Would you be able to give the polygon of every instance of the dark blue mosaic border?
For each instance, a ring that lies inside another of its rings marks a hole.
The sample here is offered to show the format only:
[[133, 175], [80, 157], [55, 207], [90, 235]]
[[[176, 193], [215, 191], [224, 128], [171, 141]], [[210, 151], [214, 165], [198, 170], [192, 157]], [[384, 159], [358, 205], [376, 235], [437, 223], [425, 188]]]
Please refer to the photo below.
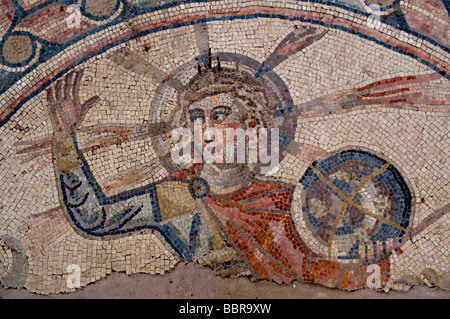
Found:
[[[50, 57], [58, 53], [66, 48], [70, 45], [81, 40], [89, 35], [100, 31], [108, 27], [122, 22], [130, 18], [146, 13], [165, 9], [185, 3], [198, 2], [205, 2], [222, 1], [220, 0], [190, 0], [178, 1], [174, 0], [162, 1], [156, 1], [155, 5], [150, 7], [145, 6], [141, 7], [135, 5], [131, 5], [127, 0], [117, 0], [116, 5], [111, 14], [103, 17], [96, 17], [89, 14], [85, 11], [86, 0], [82, 0], [81, 10], [84, 15], [91, 19], [98, 21], [110, 18], [117, 10], [122, 2], [124, 6], [124, 10], [121, 15], [109, 23], [94, 29], [64, 44], [50, 44], [48, 48], [55, 47], [54, 50], [47, 50], [48, 52], [52, 51], [52, 55], [30, 67], [30, 70], [34, 68], [40, 63], [42, 63]], [[59, 3], [69, 5], [75, 4], [77, 0], [51, 0], [27, 11], [22, 8], [19, 3], [15, 0], [14, 3], [17, 7], [11, 26], [4, 36], [0, 46], [1, 47], [5, 39], [12, 34], [11, 32], [20, 21], [33, 13], [53, 3]], [[450, 53], [450, 48], [447, 47], [428, 37], [411, 30], [407, 25], [405, 20], [400, 10], [394, 14], [398, 19], [390, 19], [383, 16], [383, 22], [390, 23], [396, 27], [423, 39], [439, 47], [445, 51]], [[368, 12], [362, 11], [356, 7], [347, 6], [336, 1], [312, 0], [304, 0], [301, 2], [311, 2], [336, 7], [365, 16], [371, 16]], [[381, 11], [390, 9], [399, 5], [399, 0], [397, 0], [389, 6], [380, 9]], [[12, 85], [9, 80], [7, 85], [0, 89], [0, 95]], [[447, 8], [448, 6], [448, 0], [443, 0]], [[13, 66], [22, 66], [27, 64], [22, 62], [20, 65]], [[26, 70], [21, 76], [25, 75]], [[161, 2], [165, 4], [158, 5]]]
[[442, 0], [445, 7], [447, 11], [449, 16], [450, 16], [450, 0]]
[[111, 13], [107, 15], [101, 17], [97, 17], [90, 14], [86, 12], [85, 8], [86, 6], [86, 0], [83, 0], [81, 4], [81, 12], [82, 14], [90, 19], [97, 21], [100, 21], [108, 19], [114, 15], [116, 13], [120, 6], [121, 1], [119, 0], [117, 0], [115, 5]]
[[[213, 2], [221, 0], [184, 0], [180, 1], [174, 0], [165, 1], [156, 1], [154, 6], [141, 8], [137, 6], [130, 5], [127, 0], [118, 0], [111, 14], [103, 17], [96, 17], [89, 14], [85, 11], [86, 0], [83, 0], [80, 8], [82, 14], [89, 18], [97, 21], [101, 21], [109, 18], [116, 13], [121, 3], [124, 7], [123, 11], [117, 18], [110, 22], [89, 31], [65, 43], [54, 43], [43, 40], [28, 33], [33, 41], [39, 41], [43, 46], [43, 50], [37, 62], [29, 67], [25, 71], [17, 73], [12, 72], [4, 75], [0, 85], [0, 94], [2, 94], [10, 88], [14, 83], [37, 67], [40, 64], [45, 62], [71, 45], [82, 40], [91, 35], [99, 32], [109, 27], [123, 22], [131, 18], [147, 13], [165, 9], [186, 3], [207, 2]], [[47, 6], [54, 3], [69, 5], [77, 4], [77, 0], [50, 0], [29, 10], [25, 11], [16, 0], [15, 0], [16, 10], [10, 27], [4, 35], [0, 45], [0, 51], [7, 38], [15, 33], [13, 30], [17, 25], [21, 21], [30, 15]], [[0, 53], [0, 63], [12, 67], [17, 67], [24, 66], [34, 58], [34, 54], [26, 61], [19, 64], [13, 65], [6, 63]], [[158, 3], [163, 2], [164, 4], [158, 6]]]
[[[400, 0], [395, 0], [393, 3], [387, 6], [383, 7], [377, 8], [377, 11], [381, 12], [385, 12], [399, 6], [400, 4]], [[364, 3], [368, 6], [372, 5], [366, 0], [364, 0]]]
[[[342, 26], [327, 23], [320, 21], [298, 17], [295, 18], [282, 15], [272, 14], [254, 14], [248, 15], [225, 17], [213, 17], [161, 27], [134, 34], [131, 36], [120, 40], [86, 56], [68, 67], [49, 81], [45, 82], [42, 86], [21, 102], [0, 122], [0, 128], [7, 123], [12, 116], [27, 102], [43, 91], [48, 86], [66, 74], [72, 69], [93, 57], [103, 53], [112, 48], [125, 42], [144, 36], [166, 30], [178, 28], [196, 24], [214, 21], [224, 21], [261, 18], [270, 18], [309, 23], [350, 33], [383, 46], [393, 51], [410, 57], [416, 60], [450, 80], [450, 75], [443, 72], [436, 66], [410, 53], [385, 43], [375, 38], [359, 32], [354, 31]], [[131, 17], [125, 7], [121, 15], [111, 22], [106, 24], [100, 28], [92, 30], [75, 39], [72, 40], [63, 45], [59, 45], [48, 43], [46, 44], [50, 46], [58, 46], [57, 52], [59, 52], [67, 47], [100, 30], [123, 21]], [[14, 82], [28, 73], [40, 63], [44, 62], [53, 56], [56, 52], [47, 52], [46, 48], [43, 48], [44, 52], [41, 55], [39, 61], [22, 73], [13, 73]], [[0, 89], [0, 94], [4, 93], [12, 84], [6, 77], [4, 73], [2, 82], [8, 83], [8, 86]], [[182, 3], [193, 2], [207, 2], [211, 0], [186, 0], [184, 1], [175, 1], [176, 4], [171, 3], [171, 6]], [[450, 54], [450, 49], [440, 44], [435, 43], [432, 39], [428, 39], [428, 41], [440, 47]], [[163, 9], [162, 7], [154, 7], [149, 9], [141, 9], [141, 13]], [[311, 2], [319, 2], [337, 6], [335, 3], [320, 0]], [[353, 8], [348, 10], [360, 13]], [[170, 7], [167, 3], [163, 8]], [[416, 35], [425, 38], [421, 35], [416, 34]], [[212, 0], [216, 2], [221, 0]]]

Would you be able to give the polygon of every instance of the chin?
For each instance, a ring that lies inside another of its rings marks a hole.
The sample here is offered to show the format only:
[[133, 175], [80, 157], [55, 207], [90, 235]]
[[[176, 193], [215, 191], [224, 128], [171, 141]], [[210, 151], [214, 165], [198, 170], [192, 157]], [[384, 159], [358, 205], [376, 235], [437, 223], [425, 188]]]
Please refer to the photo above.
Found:
[[248, 171], [249, 169], [248, 164], [244, 163], [213, 163], [209, 165], [213, 165], [218, 168], [222, 170], [238, 169], [244, 171]]

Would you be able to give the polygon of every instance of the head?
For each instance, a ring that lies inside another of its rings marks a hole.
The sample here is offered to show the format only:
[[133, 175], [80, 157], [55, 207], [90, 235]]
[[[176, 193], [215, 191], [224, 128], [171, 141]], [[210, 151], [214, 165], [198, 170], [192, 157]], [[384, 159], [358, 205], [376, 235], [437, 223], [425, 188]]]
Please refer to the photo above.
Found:
[[254, 140], [262, 129], [272, 130], [273, 126], [272, 116], [269, 110], [275, 107], [274, 103], [276, 99], [272, 92], [263, 86], [252, 76], [241, 71], [231, 70], [216, 70], [206, 69], [196, 76], [178, 96], [179, 112], [174, 114], [172, 122], [177, 126], [187, 128], [194, 133], [194, 140], [193, 157], [197, 156], [195, 152], [201, 147], [203, 163], [208, 162], [208, 154], [216, 157], [211, 162], [217, 167], [223, 169], [240, 166], [254, 167], [257, 163], [248, 157], [252, 155], [249, 149], [255, 145]]
[[[157, 89], [151, 105], [149, 123], [152, 130], [152, 145], [162, 165], [171, 173], [186, 169], [195, 163], [202, 163], [217, 170], [226, 169], [237, 165], [242, 168], [245, 166], [255, 173], [264, 175], [272, 171], [284, 157], [290, 142], [294, 137], [298, 119], [286, 110], [294, 104], [288, 88], [281, 78], [273, 71], [261, 72], [261, 63], [246, 56], [238, 54], [221, 52], [207, 58], [201, 56], [181, 66], [170, 74], [170, 78], [181, 81], [163, 81]], [[238, 149], [242, 144], [243, 137], [246, 143], [244, 152], [231, 152], [228, 139], [232, 139]], [[210, 165], [209, 159], [205, 157], [208, 153], [222, 157], [225, 162], [215, 161]], [[254, 160], [254, 147], [259, 148], [257, 161]], [[225, 144], [225, 149], [220, 149], [217, 144]], [[228, 134], [228, 130], [234, 130], [235, 136]], [[276, 161], [268, 153], [277, 155]], [[211, 64], [217, 58], [217, 66]], [[278, 150], [273, 145], [280, 145]], [[191, 79], [187, 82], [183, 82], [187, 78]], [[261, 153], [261, 145], [265, 148]], [[228, 161], [236, 157], [235, 161]], [[280, 112], [280, 108], [285, 108]]]

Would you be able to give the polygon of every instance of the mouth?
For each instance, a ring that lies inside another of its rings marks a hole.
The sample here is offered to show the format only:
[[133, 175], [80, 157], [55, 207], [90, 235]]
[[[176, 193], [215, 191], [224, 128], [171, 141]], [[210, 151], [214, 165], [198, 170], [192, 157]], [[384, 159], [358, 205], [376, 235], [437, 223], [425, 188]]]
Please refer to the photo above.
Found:
[[[217, 140], [213, 139], [207, 139], [209, 140], [204, 140], [204, 141], [203, 147], [205, 147], [209, 145], [209, 144], [214, 142]], [[219, 147], [214, 147], [211, 151], [210, 149], [211, 155], [214, 155], [220, 152], [220, 147], [218, 148]]]

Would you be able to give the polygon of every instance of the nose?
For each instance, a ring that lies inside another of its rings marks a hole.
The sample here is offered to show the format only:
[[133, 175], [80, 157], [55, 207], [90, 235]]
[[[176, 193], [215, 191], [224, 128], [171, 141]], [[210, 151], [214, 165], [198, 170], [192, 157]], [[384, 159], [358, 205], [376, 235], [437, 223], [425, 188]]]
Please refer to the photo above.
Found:
[[203, 127], [204, 137], [204, 139], [203, 140], [205, 144], [211, 143], [211, 142], [215, 141], [216, 136], [214, 136], [215, 128], [213, 124], [211, 122], [211, 111], [205, 111], [205, 119]]
[[204, 124], [204, 128], [206, 129], [211, 128], [210, 123], [211, 111], [207, 110], [203, 113], [205, 114]]

